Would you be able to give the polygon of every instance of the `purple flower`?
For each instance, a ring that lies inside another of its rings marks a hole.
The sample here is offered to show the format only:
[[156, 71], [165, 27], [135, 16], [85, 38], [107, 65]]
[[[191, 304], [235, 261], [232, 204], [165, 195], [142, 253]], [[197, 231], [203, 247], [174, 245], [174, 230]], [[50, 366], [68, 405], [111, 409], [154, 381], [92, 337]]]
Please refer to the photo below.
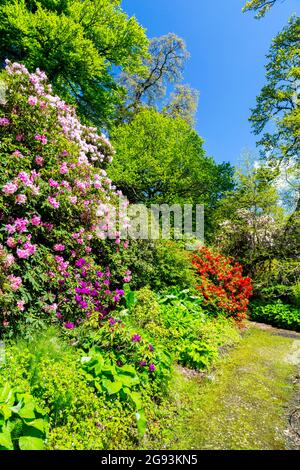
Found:
[[112, 326], [116, 324], [116, 320], [115, 319], [111, 317], [109, 320], [110, 325]]
[[70, 322], [65, 322], [64, 325], [65, 328], [68, 329], [74, 329], [75, 327], [74, 323]]
[[57, 318], [60, 319], [62, 318], [62, 314], [59, 312], [57, 312], [56, 315]]
[[75, 266], [77, 267], [81, 267], [85, 265], [86, 264], [86, 260], [83, 258], [81, 258], [75, 262]]
[[149, 370], [150, 372], [154, 372], [155, 370], [155, 365], [154, 364], [150, 364], [149, 366]]
[[146, 361], [142, 360], [143, 361], [139, 361], [141, 362], [139, 363], [141, 367], [145, 367], [147, 365]]
[[132, 342], [140, 342], [141, 340], [141, 336], [137, 334], [136, 334], [132, 336]]

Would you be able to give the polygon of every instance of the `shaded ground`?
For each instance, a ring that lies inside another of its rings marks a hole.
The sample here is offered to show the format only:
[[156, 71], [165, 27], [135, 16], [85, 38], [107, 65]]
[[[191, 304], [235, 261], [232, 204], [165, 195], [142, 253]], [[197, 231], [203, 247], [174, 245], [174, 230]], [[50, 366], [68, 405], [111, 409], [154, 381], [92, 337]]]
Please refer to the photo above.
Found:
[[296, 431], [299, 421], [300, 413], [294, 413], [293, 422], [289, 426], [289, 417], [300, 404], [299, 393], [299, 383], [296, 378], [300, 363], [300, 335], [289, 337], [288, 332], [284, 330], [284, 336], [274, 328], [263, 329], [252, 326], [244, 334], [239, 346], [220, 360], [214, 371], [205, 377], [201, 374], [197, 376], [183, 373], [179, 368], [173, 386], [173, 396], [177, 407], [180, 411], [177, 420], [173, 422], [165, 443], [160, 447], [172, 449], [220, 449], [237, 450], [241, 449], [276, 450], [298, 448], [299, 442]]

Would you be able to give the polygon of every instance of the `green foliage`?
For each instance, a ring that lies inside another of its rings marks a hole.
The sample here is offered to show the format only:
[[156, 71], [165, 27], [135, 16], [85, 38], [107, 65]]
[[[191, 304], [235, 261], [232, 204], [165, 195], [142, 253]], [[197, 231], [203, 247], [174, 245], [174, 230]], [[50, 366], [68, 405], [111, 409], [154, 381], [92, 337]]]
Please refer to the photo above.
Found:
[[177, 286], [180, 290], [195, 285], [195, 280], [190, 260], [190, 252], [187, 251], [182, 243], [170, 240], [132, 240], [129, 245], [128, 249], [124, 252], [124, 261], [132, 272], [132, 279], [130, 285], [133, 290], [139, 289], [145, 286], [149, 286], [156, 291], [160, 291], [173, 286]]
[[252, 111], [251, 121], [255, 134], [258, 135], [267, 127], [270, 122], [275, 125], [274, 132], [266, 132], [262, 137], [258, 144], [262, 145], [264, 156], [267, 152], [270, 158], [276, 158], [289, 160], [298, 159], [300, 148], [300, 122], [299, 89], [300, 67], [299, 49], [300, 47], [300, 18], [294, 15], [290, 20], [288, 24], [274, 39], [267, 58], [268, 62], [266, 66], [267, 74], [267, 83], [263, 88], [257, 99], [256, 107]]
[[142, 59], [147, 53], [148, 42], [143, 28], [139, 25], [134, 17], [129, 18], [121, 9], [119, 0], [87, 0], [83, 2], [78, 0], [54, 1], [45, 0], [39, 1], [13, 0], [15, 1], [1, 1], [0, 10], [1, 62], [7, 58], [20, 61], [32, 71], [38, 67], [47, 73], [55, 88], [65, 99], [78, 105], [80, 113], [98, 125], [108, 125], [115, 114], [115, 104], [121, 100], [123, 93], [111, 73], [111, 67], [115, 66], [130, 73], [139, 72], [142, 67]]
[[244, 12], [253, 10], [258, 13], [256, 13], [256, 18], [260, 18], [264, 16], [275, 4], [278, 0], [248, 0], [243, 9]]
[[0, 389], [0, 450], [41, 450], [45, 448], [45, 440], [47, 436], [48, 428], [48, 423], [45, 411], [37, 405], [36, 401], [33, 396], [20, 388], [11, 386], [7, 381]]
[[[151, 291], [149, 287], [144, 287], [136, 293], [135, 298], [134, 304], [136, 304], [132, 310], [131, 314], [131, 318], [133, 322], [137, 325], [142, 328], [151, 328], [152, 323], [156, 324], [160, 324], [160, 307], [157, 300], [157, 296]], [[126, 298], [126, 305], [130, 306], [132, 304], [130, 301], [130, 294], [132, 294], [132, 291], [128, 291]]]
[[275, 303], [265, 305], [261, 304], [253, 304], [251, 310], [251, 318], [256, 321], [265, 322], [278, 327], [300, 331], [300, 309], [291, 305], [284, 304], [279, 301]]
[[207, 233], [212, 223], [211, 212], [224, 192], [232, 188], [232, 169], [229, 164], [216, 164], [212, 158], [205, 156], [202, 138], [182, 119], [163, 115], [152, 109], [142, 109], [129, 124], [125, 124], [117, 127], [112, 131], [111, 139], [116, 150], [114, 165], [110, 166], [108, 172], [110, 177], [130, 200], [135, 203], [143, 203], [149, 206], [153, 204], [205, 204], [207, 223]]
[[135, 294], [134, 303], [130, 298], [129, 309], [125, 322], [130, 324], [138, 321], [144, 325], [144, 331], [162, 348], [169, 351], [180, 364], [196, 369], [204, 369], [210, 366], [218, 354], [219, 348], [225, 345], [235, 344], [238, 340], [238, 335], [233, 322], [221, 316], [215, 318], [202, 308], [203, 299], [195, 295], [193, 291], [188, 289], [181, 290], [174, 288], [162, 294], [154, 296], [149, 289], [143, 289]]

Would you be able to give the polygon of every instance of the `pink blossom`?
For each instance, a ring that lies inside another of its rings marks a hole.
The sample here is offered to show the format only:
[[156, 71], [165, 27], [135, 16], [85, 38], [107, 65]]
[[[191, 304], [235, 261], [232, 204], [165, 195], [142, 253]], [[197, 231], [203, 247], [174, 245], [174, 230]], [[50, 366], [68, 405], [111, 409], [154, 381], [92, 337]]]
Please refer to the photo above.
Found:
[[32, 106], [35, 106], [37, 104], [38, 100], [37, 98], [31, 95], [32, 96], [29, 96], [28, 100], [28, 104]]
[[24, 171], [23, 171], [18, 174], [18, 177], [22, 182], [25, 186], [29, 186], [31, 184], [31, 180], [30, 177], [28, 173]]
[[18, 247], [17, 252], [17, 256], [21, 259], [26, 259], [30, 257], [30, 251], [27, 249], [19, 249]]
[[32, 225], [37, 226], [39, 226], [41, 223], [41, 218], [39, 216], [35, 215], [34, 215], [31, 220]]
[[15, 248], [16, 244], [16, 243], [13, 237], [10, 237], [8, 238], [6, 243], [8, 247], [13, 248]]
[[61, 244], [55, 244], [53, 248], [55, 252], [56, 251], [64, 251], [65, 249], [65, 245]]
[[17, 307], [19, 311], [24, 311], [24, 308], [25, 302], [21, 300], [17, 301]]
[[31, 244], [28, 240], [24, 245], [23, 249], [29, 252], [29, 255], [33, 255], [36, 251], [37, 247], [37, 245], [33, 244]]
[[48, 182], [50, 186], [51, 187], [55, 187], [55, 188], [59, 187], [59, 183], [51, 178], [48, 180]]
[[47, 144], [47, 137], [44, 135], [37, 134], [36, 136], [35, 134], [35, 139], [36, 141], [40, 141], [43, 145]]
[[26, 195], [22, 194], [20, 194], [16, 196], [16, 203], [19, 204], [23, 204], [25, 203], [27, 199]]
[[60, 174], [67, 174], [69, 170], [68, 169], [67, 163], [63, 163], [60, 167]]
[[69, 196], [69, 200], [71, 204], [76, 204], [77, 202], [77, 196]]
[[11, 289], [14, 291], [18, 290], [22, 284], [22, 279], [20, 277], [16, 277], [12, 275], [10, 275], [9, 277], [8, 275], [9, 282], [10, 280]]
[[2, 192], [4, 192], [6, 194], [14, 194], [18, 189], [18, 188], [17, 184], [10, 182], [6, 184], [5, 184], [3, 188], [2, 187]]
[[5, 118], [0, 118], [0, 126], [8, 126], [10, 124], [10, 120], [4, 117]]
[[19, 143], [20, 142], [24, 141], [25, 137], [24, 134], [18, 134], [16, 135], [16, 139]]
[[14, 264], [15, 260], [14, 256], [12, 254], [8, 254], [5, 259], [5, 267], [8, 268], [9, 268]]
[[11, 154], [16, 157], [23, 158], [23, 156], [19, 150], [16, 150]]
[[56, 198], [48, 196], [50, 197], [48, 197], [48, 201], [55, 209], [59, 208], [60, 204], [59, 201], [56, 200]]
[[15, 220], [15, 227], [18, 232], [22, 233], [26, 231], [27, 229], [28, 220], [27, 219], [19, 218]]
[[10, 234], [14, 234], [16, 232], [16, 228], [15, 225], [7, 224], [5, 228], [8, 233]]
[[39, 105], [41, 109], [45, 109], [47, 106], [48, 105], [47, 102], [43, 101], [40, 101]]
[[35, 161], [37, 165], [42, 166], [44, 162], [44, 159], [40, 156], [36, 156]]

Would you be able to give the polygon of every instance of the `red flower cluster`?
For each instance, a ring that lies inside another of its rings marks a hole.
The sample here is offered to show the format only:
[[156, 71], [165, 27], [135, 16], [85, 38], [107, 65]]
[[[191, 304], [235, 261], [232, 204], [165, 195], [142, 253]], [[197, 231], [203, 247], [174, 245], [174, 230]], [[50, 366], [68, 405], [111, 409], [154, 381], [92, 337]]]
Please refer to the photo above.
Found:
[[197, 287], [205, 299], [205, 304], [223, 310], [228, 314], [239, 320], [241, 320], [245, 318], [249, 302], [249, 299], [252, 294], [252, 280], [248, 277], [243, 277], [242, 272], [242, 267], [239, 263], [235, 263], [232, 259], [217, 253], [206, 247], [202, 247], [193, 255], [193, 264], [196, 269], [200, 281]]

